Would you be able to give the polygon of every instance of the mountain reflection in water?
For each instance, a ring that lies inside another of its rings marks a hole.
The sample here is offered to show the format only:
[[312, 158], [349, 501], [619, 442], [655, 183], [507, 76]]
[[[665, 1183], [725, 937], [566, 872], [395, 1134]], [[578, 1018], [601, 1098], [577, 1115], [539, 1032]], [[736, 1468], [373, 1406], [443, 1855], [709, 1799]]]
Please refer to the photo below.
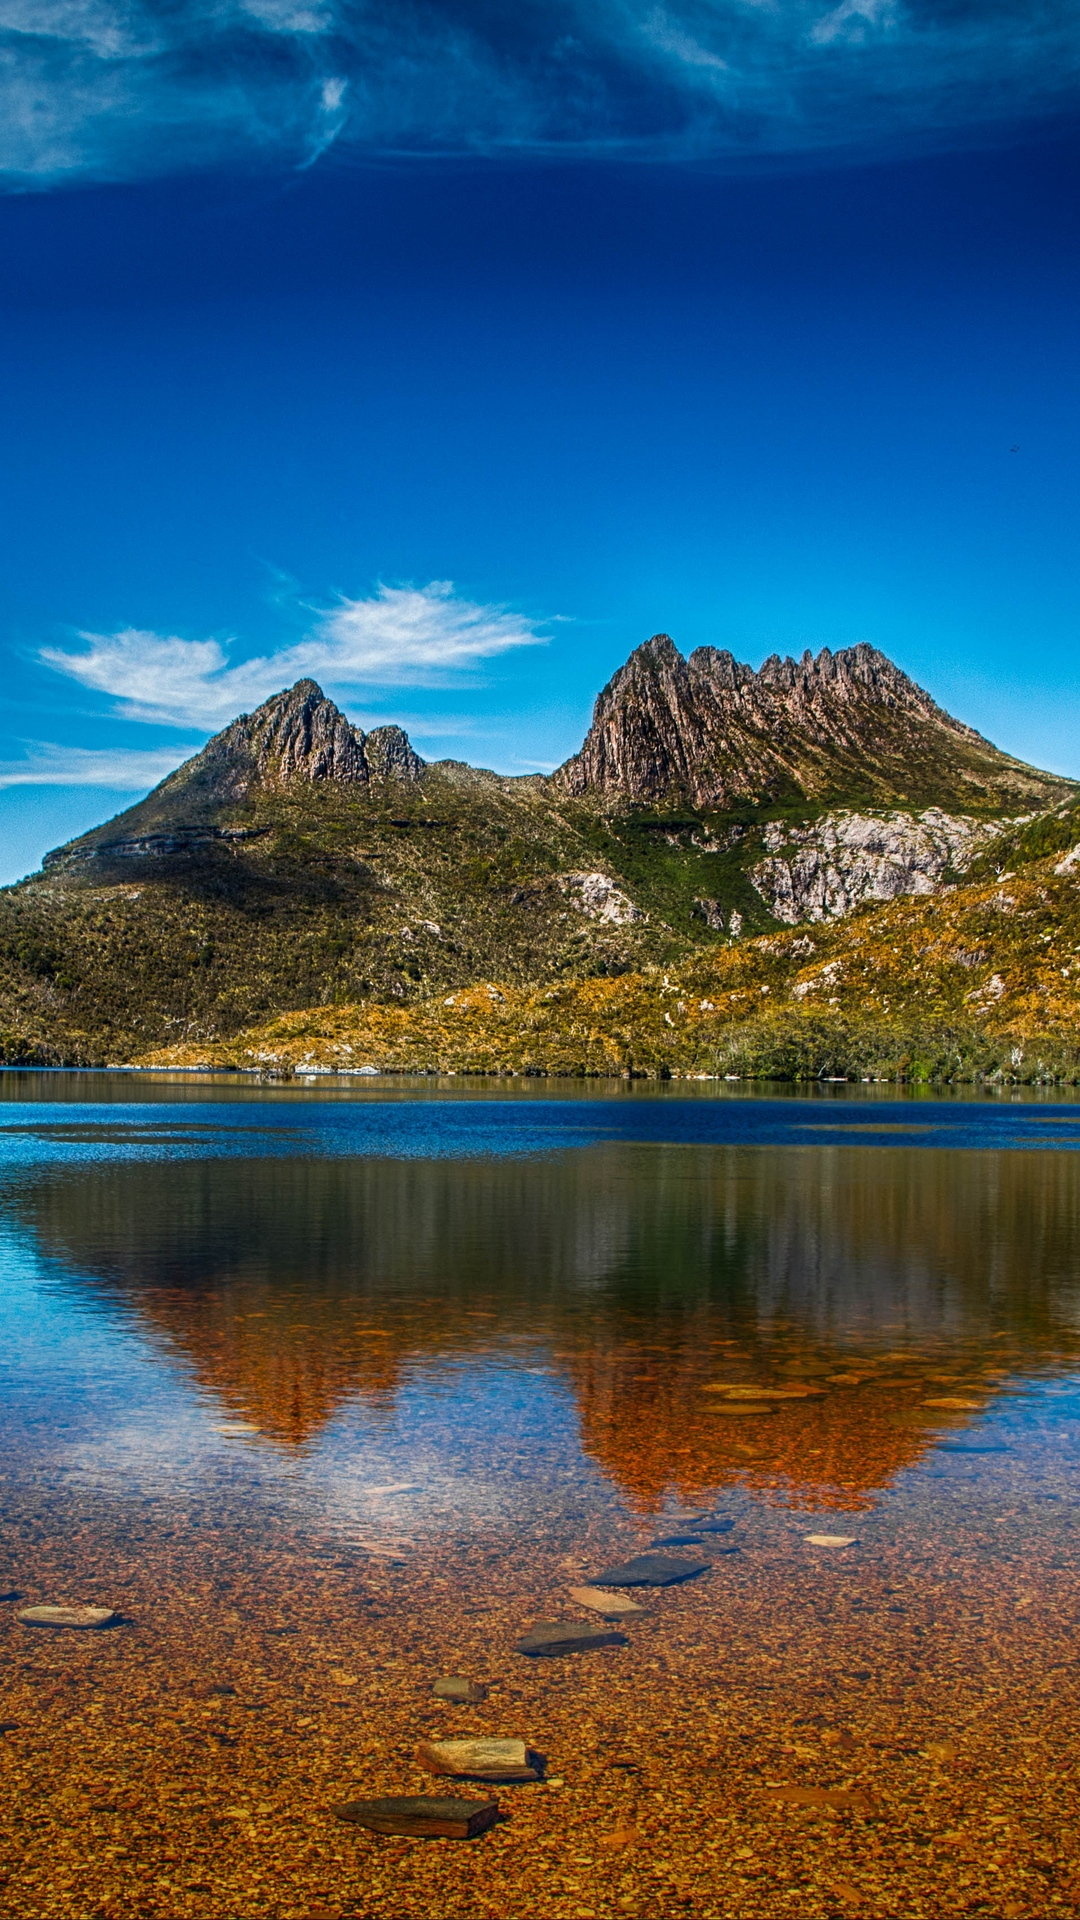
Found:
[[[282, 1448], [304, 1448], [349, 1399], [386, 1407], [415, 1372], [474, 1358], [548, 1367], [572, 1389], [583, 1446], [635, 1506], [654, 1509], [673, 1489], [687, 1501], [732, 1481], [804, 1505], [858, 1506], [926, 1451], [945, 1426], [972, 1424], [1014, 1378], [1071, 1363], [1077, 1350], [1076, 1250], [1080, 1220], [1080, 1157], [1059, 1153], [920, 1151], [902, 1146], [704, 1147], [608, 1143], [531, 1158], [428, 1160], [234, 1157], [42, 1170], [13, 1195], [13, 1211], [64, 1280], [128, 1308], [151, 1340], [194, 1371], [200, 1386]], [[825, 1391], [756, 1415], [732, 1413], [723, 1385], [801, 1382]]]

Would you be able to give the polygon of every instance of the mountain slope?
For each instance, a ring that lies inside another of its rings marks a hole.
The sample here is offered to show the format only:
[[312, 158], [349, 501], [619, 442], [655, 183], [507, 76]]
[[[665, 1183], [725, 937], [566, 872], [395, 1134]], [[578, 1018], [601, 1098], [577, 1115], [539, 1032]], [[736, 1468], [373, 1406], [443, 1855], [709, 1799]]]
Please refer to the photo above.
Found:
[[292, 1012], [217, 1047], [175, 1049], [150, 1056], [152, 1064], [234, 1066], [265, 1071], [368, 1070], [813, 1077], [825, 1074], [897, 1078], [1080, 1078], [1080, 836], [1080, 811], [1075, 805], [1053, 821], [1059, 848], [1002, 877], [985, 877], [930, 898], [907, 898], [832, 925], [776, 933], [636, 973], [520, 988], [498, 978], [407, 1010], [370, 1005]]

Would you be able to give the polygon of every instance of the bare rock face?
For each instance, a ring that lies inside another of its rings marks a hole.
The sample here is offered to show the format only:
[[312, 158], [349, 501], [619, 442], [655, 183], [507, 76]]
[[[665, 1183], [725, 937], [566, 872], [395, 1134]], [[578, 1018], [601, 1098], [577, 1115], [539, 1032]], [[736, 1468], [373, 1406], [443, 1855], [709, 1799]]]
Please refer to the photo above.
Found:
[[352, 781], [365, 778], [367, 770], [363, 749], [363, 738], [313, 680], [305, 680], [263, 704], [254, 715], [241, 717], [221, 739], [224, 748], [234, 733], [247, 750], [260, 774], [286, 781], [291, 779]]
[[1003, 829], [996, 823], [954, 817], [935, 808], [916, 815], [901, 812], [877, 818], [855, 812], [828, 814], [805, 826], [770, 821], [765, 830], [767, 857], [750, 869], [749, 878], [776, 918], [790, 925], [840, 918], [866, 901], [887, 901], [898, 897], [936, 892], [952, 873], [959, 874]]
[[405, 731], [397, 725], [387, 725], [358, 736], [362, 741], [369, 776], [372, 780], [391, 779], [416, 781], [424, 770], [425, 763], [415, 752]]
[[585, 917], [606, 924], [624, 925], [642, 922], [647, 917], [609, 876], [599, 872], [569, 872], [556, 876], [556, 883], [571, 905]]
[[635, 651], [598, 697], [591, 727], [581, 750], [554, 775], [556, 785], [573, 794], [608, 793], [641, 804], [678, 798], [701, 808], [786, 797], [947, 798], [964, 808], [1001, 804], [1006, 796], [1037, 799], [1058, 794], [1066, 784], [1014, 761], [939, 707], [924, 690], [869, 644], [795, 659], [773, 656], [756, 672], [724, 651], [705, 646], [684, 659], [669, 636], [660, 633]]
[[357, 784], [380, 778], [416, 779], [424, 766], [401, 729], [390, 725], [366, 735], [354, 726], [313, 680], [303, 680], [264, 703], [253, 714], [240, 716], [171, 779], [197, 781], [204, 774], [222, 797], [241, 798], [255, 785], [282, 785], [297, 781]]

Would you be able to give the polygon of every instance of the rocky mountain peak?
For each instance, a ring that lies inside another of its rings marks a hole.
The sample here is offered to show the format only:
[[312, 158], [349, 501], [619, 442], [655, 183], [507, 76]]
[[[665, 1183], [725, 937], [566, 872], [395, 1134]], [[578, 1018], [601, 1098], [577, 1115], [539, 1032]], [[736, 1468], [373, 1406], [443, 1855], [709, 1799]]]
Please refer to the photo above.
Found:
[[955, 720], [885, 655], [866, 643], [837, 651], [804, 652], [800, 658], [772, 656], [756, 671], [727, 651], [703, 646], [684, 658], [669, 635], [659, 633], [635, 650], [597, 698], [592, 724], [582, 748], [554, 776], [557, 785], [574, 794], [603, 793], [643, 805], [672, 800], [705, 807], [793, 798], [913, 799], [977, 808], [1047, 794], [1055, 782], [1001, 753], [972, 729]]
[[314, 681], [306, 678], [266, 701], [252, 716], [242, 716], [218, 738], [225, 753], [239, 749], [262, 779], [357, 782], [368, 777], [362, 735]]
[[241, 799], [254, 787], [287, 785], [297, 781], [357, 785], [388, 778], [416, 780], [424, 765], [401, 728], [389, 725], [366, 734], [356, 727], [312, 679], [303, 679], [265, 701], [254, 713], [242, 715], [207, 744], [206, 748], [165, 783], [165, 790], [200, 788], [220, 801]]
[[241, 715], [143, 799], [111, 821], [45, 856], [50, 873], [81, 872], [120, 862], [200, 857], [211, 844], [237, 844], [249, 829], [229, 823], [229, 810], [251, 797], [272, 795], [303, 784], [356, 788], [358, 796], [386, 781], [417, 781], [425, 767], [401, 728], [391, 725], [365, 732], [353, 725], [313, 679], [304, 679], [268, 699], [252, 713]]

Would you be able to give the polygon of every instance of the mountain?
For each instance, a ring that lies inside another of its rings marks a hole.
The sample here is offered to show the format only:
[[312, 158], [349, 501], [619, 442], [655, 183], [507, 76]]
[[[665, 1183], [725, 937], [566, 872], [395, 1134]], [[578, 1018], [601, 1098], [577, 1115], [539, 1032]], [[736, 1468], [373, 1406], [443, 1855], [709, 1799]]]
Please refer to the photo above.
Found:
[[299, 783], [355, 790], [358, 796], [384, 787], [388, 780], [416, 783], [425, 767], [399, 726], [386, 726], [366, 734], [354, 726], [313, 680], [305, 679], [265, 702], [253, 715], [242, 715], [164, 781], [150, 795], [116, 819], [46, 856], [45, 869], [55, 876], [94, 863], [110, 867], [127, 861], [172, 858], [199, 851], [218, 839], [235, 841], [244, 837], [244, 827], [224, 824], [234, 808], [283, 794]]
[[1016, 821], [1070, 806], [1074, 784], [1021, 765], [942, 712], [924, 692], [870, 647], [767, 664], [758, 673], [709, 648], [684, 658], [664, 635], [637, 650], [601, 695], [583, 749], [552, 777], [507, 778], [451, 760], [426, 765], [397, 726], [362, 732], [308, 679], [233, 722], [140, 803], [46, 857], [42, 872], [0, 893], [0, 1058], [65, 1062], [131, 1059], [163, 1047], [214, 1045], [288, 1011], [323, 1006], [418, 1006], [492, 979], [518, 994], [543, 983], [616, 979], [803, 922], [827, 923], [877, 902], [954, 887], [980, 861], [1001, 866]]
[[555, 776], [556, 785], [571, 795], [604, 794], [644, 804], [677, 799], [699, 808], [728, 808], [741, 802], [852, 799], [957, 807], [961, 810], [1041, 805], [1066, 785], [1011, 758], [937, 706], [928, 694], [875, 648], [866, 645], [794, 659], [772, 655], [756, 673], [727, 652], [704, 646], [684, 658], [668, 635], [659, 633], [635, 651], [600, 694], [586, 742]]

